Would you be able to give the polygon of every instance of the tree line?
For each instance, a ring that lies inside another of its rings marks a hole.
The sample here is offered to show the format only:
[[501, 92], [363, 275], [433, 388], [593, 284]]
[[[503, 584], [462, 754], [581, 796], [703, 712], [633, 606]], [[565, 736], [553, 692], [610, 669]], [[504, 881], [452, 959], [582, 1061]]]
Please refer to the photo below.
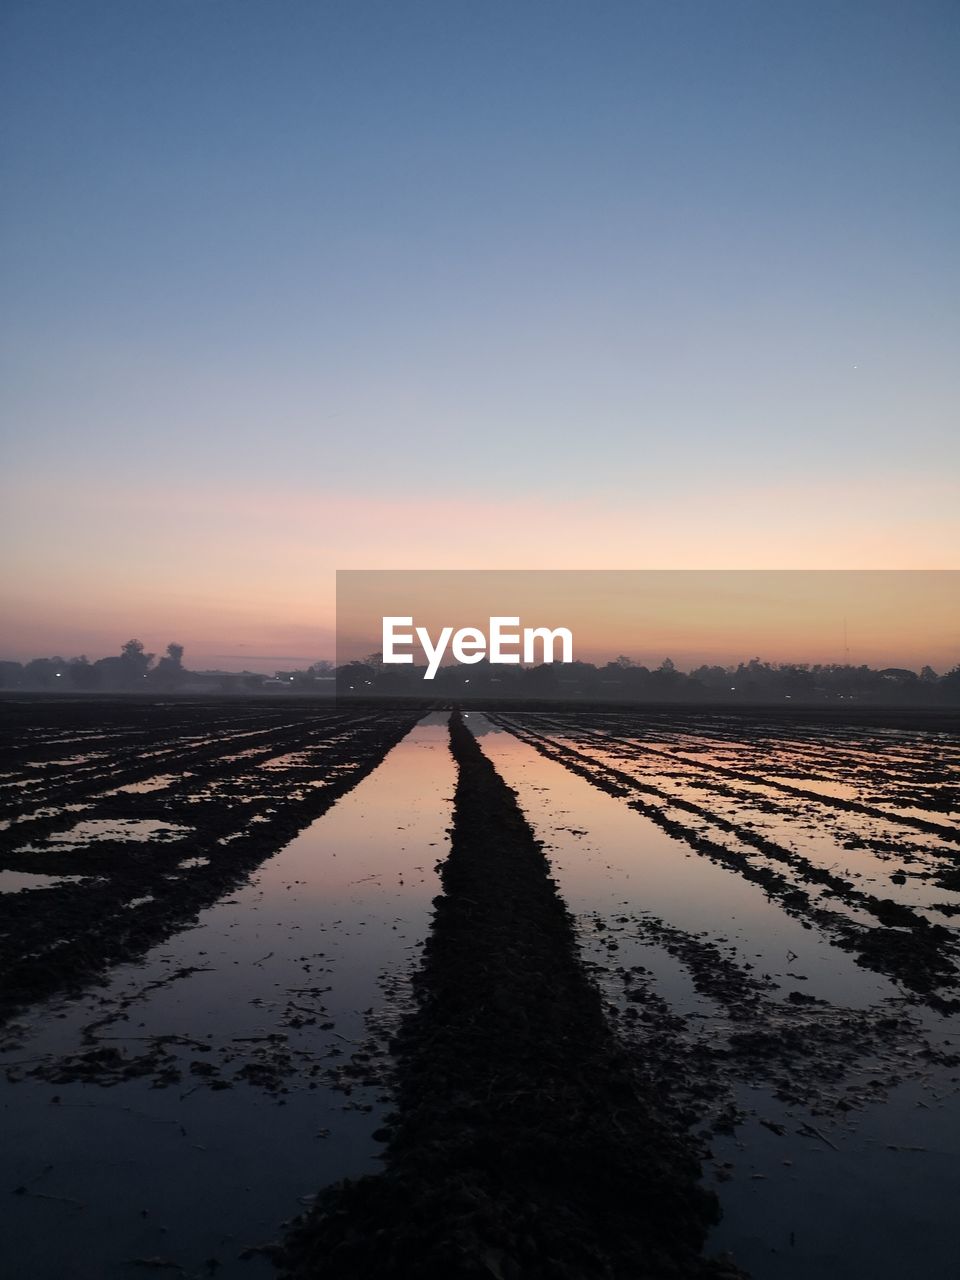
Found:
[[623, 656], [603, 665], [579, 662], [521, 667], [480, 663], [442, 667], [431, 682], [423, 682], [424, 666], [383, 666], [378, 653], [336, 669], [337, 692], [344, 696], [404, 695], [465, 698], [550, 699], [621, 702], [802, 703], [902, 703], [906, 705], [960, 705], [960, 665], [941, 675], [927, 665], [916, 671], [894, 667], [875, 669], [865, 665], [835, 664], [771, 663], [757, 657], [729, 666], [704, 664], [684, 673], [669, 657], [654, 669]]
[[36, 658], [24, 664], [8, 661], [0, 661], [0, 687], [58, 691], [139, 691], [145, 688], [174, 688], [189, 675], [183, 665], [184, 646], [177, 643], [168, 644], [164, 655], [156, 661], [156, 654], [146, 652], [143, 643], [137, 639], [131, 639], [122, 645], [119, 655], [106, 657], [92, 662], [84, 655], [68, 659], [60, 657]]
[[409, 696], [420, 698], [555, 699], [568, 701], [758, 703], [844, 703], [960, 706], [960, 664], [940, 675], [927, 664], [918, 671], [896, 667], [878, 668], [849, 664], [770, 663], [757, 657], [730, 666], [704, 664], [683, 672], [668, 658], [653, 669], [623, 655], [601, 666], [585, 662], [507, 667], [484, 662], [441, 667], [432, 681], [424, 681], [424, 666], [385, 666], [379, 653], [338, 666], [327, 660], [270, 675], [248, 672], [191, 672], [184, 664], [184, 645], [170, 642], [162, 656], [148, 653], [140, 640], [132, 639], [122, 645], [119, 654], [91, 662], [86, 656], [37, 658], [24, 664], [0, 660], [0, 689], [58, 692], [187, 692], [337, 694], [344, 697]]

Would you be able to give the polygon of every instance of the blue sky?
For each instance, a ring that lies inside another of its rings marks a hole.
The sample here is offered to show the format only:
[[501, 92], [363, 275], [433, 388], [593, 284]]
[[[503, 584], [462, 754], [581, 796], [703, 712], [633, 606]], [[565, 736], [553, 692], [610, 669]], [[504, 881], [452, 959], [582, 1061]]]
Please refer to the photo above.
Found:
[[[123, 538], [140, 566], [158, 564], [158, 525], [141, 529], [126, 507], [154, 511], [176, 492], [182, 538], [170, 537], [152, 601], [159, 611], [178, 581], [204, 594], [196, 556], [209, 555], [212, 593], [228, 577], [229, 547], [248, 557], [243, 505], [263, 504], [276, 515], [257, 574], [283, 578], [286, 548], [307, 538], [282, 513], [314, 502], [317, 573], [324, 601], [351, 545], [423, 568], [430, 541], [402, 536], [432, 500], [456, 498], [480, 526], [491, 501], [550, 507], [552, 560], [563, 567], [594, 525], [581, 505], [616, 514], [616, 533], [596, 535], [594, 564], [616, 568], [633, 536], [636, 563], [669, 566], [669, 546], [743, 566], [751, 527], [762, 544], [773, 513], [799, 553], [823, 507], [861, 567], [955, 565], [955, 527], [945, 522], [957, 432], [958, 212], [957, 80], [960, 10], [954, 3], [517, 3], [261, 3], [184, 0], [8, 4], [3, 13], [3, 376], [11, 599], [24, 625], [70, 592], [116, 617], [132, 581], [116, 573], [108, 549]], [[542, 563], [544, 539], [522, 536], [512, 555]], [[746, 519], [729, 543], [714, 498]], [[485, 544], [479, 529], [457, 552], [483, 568]], [[378, 524], [378, 499], [402, 503], [390, 526]], [[292, 620], [304, 601], [293, 592], [275, 605]]]

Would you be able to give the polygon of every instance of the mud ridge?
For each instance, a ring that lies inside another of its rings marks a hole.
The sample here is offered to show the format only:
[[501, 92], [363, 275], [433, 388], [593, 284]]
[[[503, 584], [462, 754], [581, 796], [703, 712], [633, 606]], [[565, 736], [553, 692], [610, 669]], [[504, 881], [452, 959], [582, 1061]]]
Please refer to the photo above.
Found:
[[704, 1236], [717, 1215], [716, 1200], [698, 1185], [701, 1167], [692, 1138], [640, 1076], [604, 1016], [602, 998], [579, 957], [572, 919], [557, 892], [546, 859], [508, 788], [455, 712], [451, 719], [451, 748], [459, 769], [451, 853], [441, 869], [443, 890], [416, 984], [417, 1003], [393, 1043], [397, 1061], [397, 1107], [387, 1126], [384, 1174], [336, 1184], [321, 1193], [310, 1213], [293, 1224], [278, 1259], [283, 1276], [435, 1280], [490, 1276], [505, 1280], [606, 1280], [740, 1276], [733, 1264], [702, 1258]]
[[[888, 821], [894, 818], [898, 824], [952, 843], [960, 842], [960, 832], [955, 828], [906, 814], [892, 814], [888, 811], [860, 801], [833, 796], [791, 783], [763, 778], [744, 770], [705, 761], [680, 757], [682, 763], [695, 763], [696, 767], [716, 776], [750, 784], [760, 781], [767, 787], [786, 796], [800, 798], [848, 813], [852, 813]], [[646, 742], [639, 743], [635, 739], [612, 733], [604, 735], [589, 731], [581, 731], [585, 737], [604, 746], [616, 745], [635, 749], [639, 746], [644, 752], [676, 763], [678, 758], [670, 752], [659, 749]]]
[[[948, 928], [930, 922], [902, 904], [854, 889], [850, 882], [742, 826], [662, 790], [498, 716], [490, 716], [492, 722], [605, 793], [620, 797], [674, 838], [685, 842], [698, 853], [731, 868], [745, 879], [760, 884], [769, 897], [780, 901], [786, 910], [827, 933], [835, 945], [854, 954], [862, 966], [893, 978], [931, 1007], [945, 1013], [957, 1007], [956, 987], [959, 975], [956, 959], [956, 944]], [[747, 859], [664, 814], [656, 803], [641, 797], [650, 796], [675, 808], [704, 818], [792, 870], [805, 882], [826, 886], [848, 905], [860, 907], [880, 921], [877, 926], [865, 927], [812, 902], [806, 891], [773, 868], [756, 866]]]

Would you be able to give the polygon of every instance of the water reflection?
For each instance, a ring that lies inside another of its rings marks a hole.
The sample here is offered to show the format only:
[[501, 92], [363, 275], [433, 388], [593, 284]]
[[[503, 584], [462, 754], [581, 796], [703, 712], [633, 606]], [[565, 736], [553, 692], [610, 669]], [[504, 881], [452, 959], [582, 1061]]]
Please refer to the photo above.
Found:
[[[248, 886], [201, 914], [196, 925], [150, 953], [143, 964], [117, 969], [106, 990], [46, 1008], [6, 1042], [0, 1063], [22, 1077], [36, 1064], [95, 1049], [109, 1078], [117, 1058], [153, 1060], [144, 1077], [113, 1083], [52, 1083], [26, 1078], [0, 1087], [6, 1138], [0, 1157], [4, 1186], [24, 1188], [8, 1205], [9, 1223], [0, 1242], [0, 1271], [43, 1279], [102, 1280], [129, 1275], [131, 1258], [163, 1258], [196, 1274], [209, 1257], [219, 1260], [218, 1276], [268, 1276], [272, 1269], [263, 1256], [239, 1263], [241, 1250], [274, 1237], [281, 1222], [302, 1209], [301, 1198], [328, 1181], [374, 1168], [385, 1095], [381, 1077], [350, 1079], [345, 1091], [330, 1088], [326, 1072], [370, 1037], [371, 1016], [403, 1004], [405, 976], [425, 935], [438, 882], [433, 864], [446, 856], [455, 778], [444, 716], [428, 716], [364, 781], [259, 870]], [[180, 1077], [162, 1086], [165, 1070]]]
[[[822, 1030], [856, 1024], [857, 1016], [909, 1015], [917, 1034], [883, 1033], [858, 1059], [857, 1043], [840, 1046], [849, 1055], [845, 1075], [825, 1076], [817, 1105], [792, 1096], [792, 1081], [776, 1062], [744, 1063], [743, 1080], [733, 1085], [733, 1102], [744, 1118], [728, 1136], [713, 1134], [705, 1173], [720, 1195], [724, 1216], [708, 1247], [728, 1251], [758, 1280], [898, 1280], [902, 1275], [947, 1276], [954, 1269], [953, 1215], [960, 1184], [960, 1103], [956, 1065], [928, 1060], [921, 1035], [947, 1053], [960, 1051], [960, 1021], [925, 1008], [908, 1009], [896, 984], [857, 965], [850, 955], [792, 917], [731, 869], [712, 864], [637, 812], [472, 712], [469, 727], [483, 726], [483, 749], [511, 788], [549, 855], [561, 893], [577, 918], [583, 953], [615, 1010], [627, 1013], [622, 975], [640, 966], [650, 990], [686, 1022], [680, 1041], [707, 1043], [722, 1055], [731, 1029], [729, 1010], [692, 981], [686, 957], [694, 949], [712, 945], [718, 967], [729, 962], [761, 986], [761, 1001], [774, 1000], [774, 1016]], [[661, 941], [680, 930], [690, 947], [669, 952]], [[801, 1061], [796, 1070], [816, 1077], [818, 1060]], [[826, 1003], [807, 1005], [810, 995]]]
[[786, 992], [792, 989], [862, 1008], [899, 993], [887, 979], [861, 969], [850, 955], [839, 951], [767, 898], [762, 889], [728, 868], [710, 862], [614, 797], [607, 795], [506, 732], [493, 729], [482, 746], [508, 784], [518, 791], [521, 808], [547, 846], [562, 895], [574, 913], [613, 914], [625, 907], [653, 913], [690, 933], [706, 933], [735, 947], [758, 972], [773, 977]]
[[76, 876], [66, 876], [27, 872], [6, 869], [0, 871], [0, 893], [14, 893], [26, 890], [52, 888], [62, 884], [80, 881], [84, 877]]

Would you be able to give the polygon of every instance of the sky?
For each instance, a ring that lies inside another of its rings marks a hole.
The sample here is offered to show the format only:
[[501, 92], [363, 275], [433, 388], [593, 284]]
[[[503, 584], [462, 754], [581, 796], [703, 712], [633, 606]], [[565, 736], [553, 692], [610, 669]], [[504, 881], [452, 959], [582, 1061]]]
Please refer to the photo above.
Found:
[[265, 669], [332, 655], [336, 569], [585, 568], [937, 569], [957, 567], [960, 118], [960, 8], [950, 0], [781, 3], [764, 0], [434, 0], [257, 0], [5, 0], [0, 17], [2, 375], [0, 657], [113, 653], [133, 634], [153, 650], [183, 642], [188, 665]]
[[[893, 666], [917, 670], [928, 664], [941, 672], [955, 665], [960, 624], [960, 571], [713, 570], [407, 571], [342, 571], [337, 574], [337, 663], [388, 652], [383, 619], [392, 618], [386, 634], [409, 637], [392, 647], [423, 665], [430, 656], [416, 629], [426, 630], [431, 649], [441, 646], [444, 663], [456, 660], [449, 639], [444, 649], [441, 632], [475, 627], [489, 648], [495, 618], [514, 619], [499, 623], [501, 633], [515, 636], [530, 628], [568, 629], [572, 660], [604, 664], [622, 654], [653, 669], [667, 657], [684, 671], [706, 664], [732, 666], [766, 652], [785, 662]], [[518, 652], [521, 640], [505, 645], [507, 653]], [[560, 639], [555, 642], [555, 660], [561, 661]], [[534, 647], [537, 662], [544, 650]]]

